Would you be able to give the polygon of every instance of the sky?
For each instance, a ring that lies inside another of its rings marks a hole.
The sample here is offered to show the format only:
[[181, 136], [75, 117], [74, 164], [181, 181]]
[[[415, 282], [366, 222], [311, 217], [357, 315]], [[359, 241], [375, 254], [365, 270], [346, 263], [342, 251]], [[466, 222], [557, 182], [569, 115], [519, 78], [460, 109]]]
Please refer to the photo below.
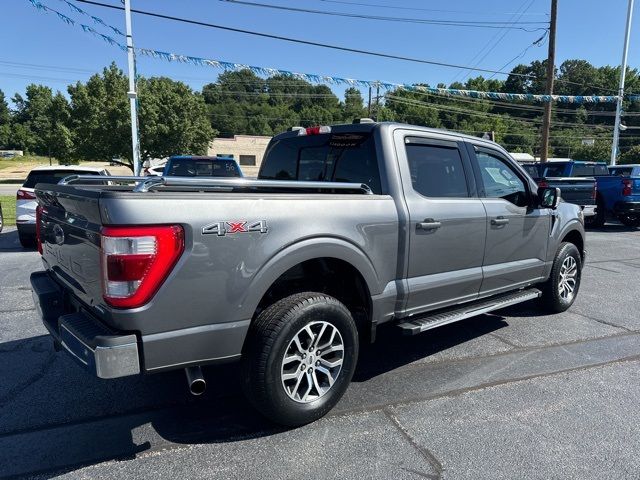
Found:
[[[418, 24], [311, 14], [268, 9], [215, 0], [131, 0], [133, 8], [233, 27], [308, 40], [429, 60], [508, 71], [516, 65], [546, 58], [548, 45], [531, 46], [544, 32]], [[135, 46], [181, 54], [307, 73], [400, 83], [449, 83], [479, 74], [465, 70], [386, 59], [257, 37], [133, 14], [133, 33]], [[126, 71], [126, 53], [83, 31], [80, 27], [67, 25], [51, 13], [41, 13], [27, 0], [0, 0], [0, 18], [4, 19], [0, 33], [0, 87], [8, 98], [23, 91], [29, 83], [43, 84], [64, 92], [69, 83], [83, 81], [113, 61]], [[257, 3], [357, 14], [457, 21], [511, 22], [521, 13], [520, 21], [547, 22], [551, 0], [451, 0], [444, 2], [425, 0], [247, 0]], [[628, 0], [559, 0], [556, 65], [567, 59], [585, 59], [597, 66], [620, 65]], [[137, 71], [144, 76], [162, 75], [185, 82], [195, 89], [215, 80], [220, 71], [212, 68], [174, 63], [138, 56]], [[69, 0], [85, 11], [124, 31], [124, 12]], [[640, 67], [640, 13], [636, 7], [630, 43], [629, 62], [631, 67]], [[105, 33], [110, 31], [73, 12], [62, 0], [38, 0], [44, 4]], [[99, 0], [112, 5], [121, 5], [120, 0]], [[333, 87], [336, 93], [341, 96], [345, 87]], [[534, 30], [542, 25], [525, 25], [525, 29]]]

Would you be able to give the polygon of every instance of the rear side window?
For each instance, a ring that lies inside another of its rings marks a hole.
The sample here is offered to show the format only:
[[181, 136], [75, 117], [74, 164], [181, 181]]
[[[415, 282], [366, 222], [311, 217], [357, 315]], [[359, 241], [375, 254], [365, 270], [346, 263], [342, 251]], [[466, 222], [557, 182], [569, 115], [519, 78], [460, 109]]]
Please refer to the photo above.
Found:
[[170, 160], [165, 175], [174, 176], [179, 176], [192, 177], [196, 176], [211, 177], [241, 177], [240, 172], [235, 161], [228, 161], [216, 159], [202, 159], [178, 158]]
[[70, 175], [78, 174], [83, 175], [98, 175], [98, 172], [90, 171], [62, 170], [41, 170], [37, 171], [31, 171], [22, 187], [29, 188], [35, 188], [35, 184], [42, 183], [57, 184], [62, 179]]
[[435, 198], [446, 198], [465, 197], [469, 196], [461, 155], [458, 149], [454, 148], [421, 144], [406, 144], [406, 150], [413, 189], [424, 196]]
[[632, 173], [632, 168], [628, 167], [617, 167], [613, 168], [609, 168], [610, 175], [619, 176], [630, 176]]
[[369, 133], [334, 133], [284, 138], [273, 142], [267, 150], [259, 175], [259, 179], [274, 180], [329, 181], [367, 184], [375, 194], [381, 194], [381, 184], [373, 136]]

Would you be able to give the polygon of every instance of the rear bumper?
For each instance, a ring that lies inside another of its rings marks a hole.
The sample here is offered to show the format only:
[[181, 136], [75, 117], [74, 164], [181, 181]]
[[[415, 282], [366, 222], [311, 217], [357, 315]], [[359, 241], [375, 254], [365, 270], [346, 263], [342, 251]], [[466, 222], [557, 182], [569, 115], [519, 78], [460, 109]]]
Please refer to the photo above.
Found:
[[585, 205], [583, 206], [582, 207], [583, 215], [586, 217], [595, 216], [596, 214], [596, 205]]
[[35, 306], [42, 319], [44, 324], [56, 343], [66, 350], [78, 363], [97, 377], [107, 379], [139, 374], [141, 370], [137, 338], [135, 334], [115, 332], [104, 325], [88, 313], [81, 310], [73, 311], [60, 286], [45, 272], [36, 272], [31, 275], [32, 294]]
[[16, 226], [20, 234], [25, 235], [31, 235], [35, 236], [36, 234], [36, 224], [34, 223], [22, 223], [16, 222]]
[[640, 215], [640, 202], [634, 201], [620, 201], [615, 203], [614, 208], [614, 213], [619, 215], [620, 214], [636, 214]]

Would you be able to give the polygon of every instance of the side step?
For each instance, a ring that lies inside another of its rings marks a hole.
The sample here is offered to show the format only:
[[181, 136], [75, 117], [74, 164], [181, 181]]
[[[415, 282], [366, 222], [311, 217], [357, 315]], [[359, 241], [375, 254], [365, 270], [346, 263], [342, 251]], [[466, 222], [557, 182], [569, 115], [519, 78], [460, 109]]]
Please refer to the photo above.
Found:
[[430, 312], [426, 315], [401, 321], [398, 325], [406, 335], [414, 335], [430, 329], [503, 308], [537, 298], [541, 296], [542, 292], [536, 288], [526, 289], [468, 303], [461, 306], [457, 306], [434, 312]]

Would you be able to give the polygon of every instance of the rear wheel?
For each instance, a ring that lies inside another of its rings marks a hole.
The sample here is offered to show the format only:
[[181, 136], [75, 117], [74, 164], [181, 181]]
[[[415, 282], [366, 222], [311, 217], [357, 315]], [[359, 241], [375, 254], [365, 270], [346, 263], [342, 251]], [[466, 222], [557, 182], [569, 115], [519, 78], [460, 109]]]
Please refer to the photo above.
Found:
[[622, 215], [618, 218], [625, 226], [634, 228], [640, 226], [640, 216], [630, 215]]
[[567, 310], [573, 303], [577, 295], [580, 285], [581, 280], [582, 260], [577, 247], [573, 243], [563, 242], [560, 246], [555, 257], [550, 276], [544, 286], [541, 300], [546, 309], [555, 313], [559, 313]]
[[287, 426], [301, 426], [322, 417], [337, 403], [350, 383], [356, 364], [358, 352], [358, 336], [356, 326], [348, 309], [335, 298], [320, 293], [306, 292], [287, 297], [270, 306], [260, 314], [252, 326], [243, 355], [243, 381], [245, 394], [254, 407], [271, 420]]
[[18, 229], [18, 234], [20, 243], [24, 248], [28, 248], [31, 249], [36, 247], [36, 239], [34, 235], [22, 232]]

